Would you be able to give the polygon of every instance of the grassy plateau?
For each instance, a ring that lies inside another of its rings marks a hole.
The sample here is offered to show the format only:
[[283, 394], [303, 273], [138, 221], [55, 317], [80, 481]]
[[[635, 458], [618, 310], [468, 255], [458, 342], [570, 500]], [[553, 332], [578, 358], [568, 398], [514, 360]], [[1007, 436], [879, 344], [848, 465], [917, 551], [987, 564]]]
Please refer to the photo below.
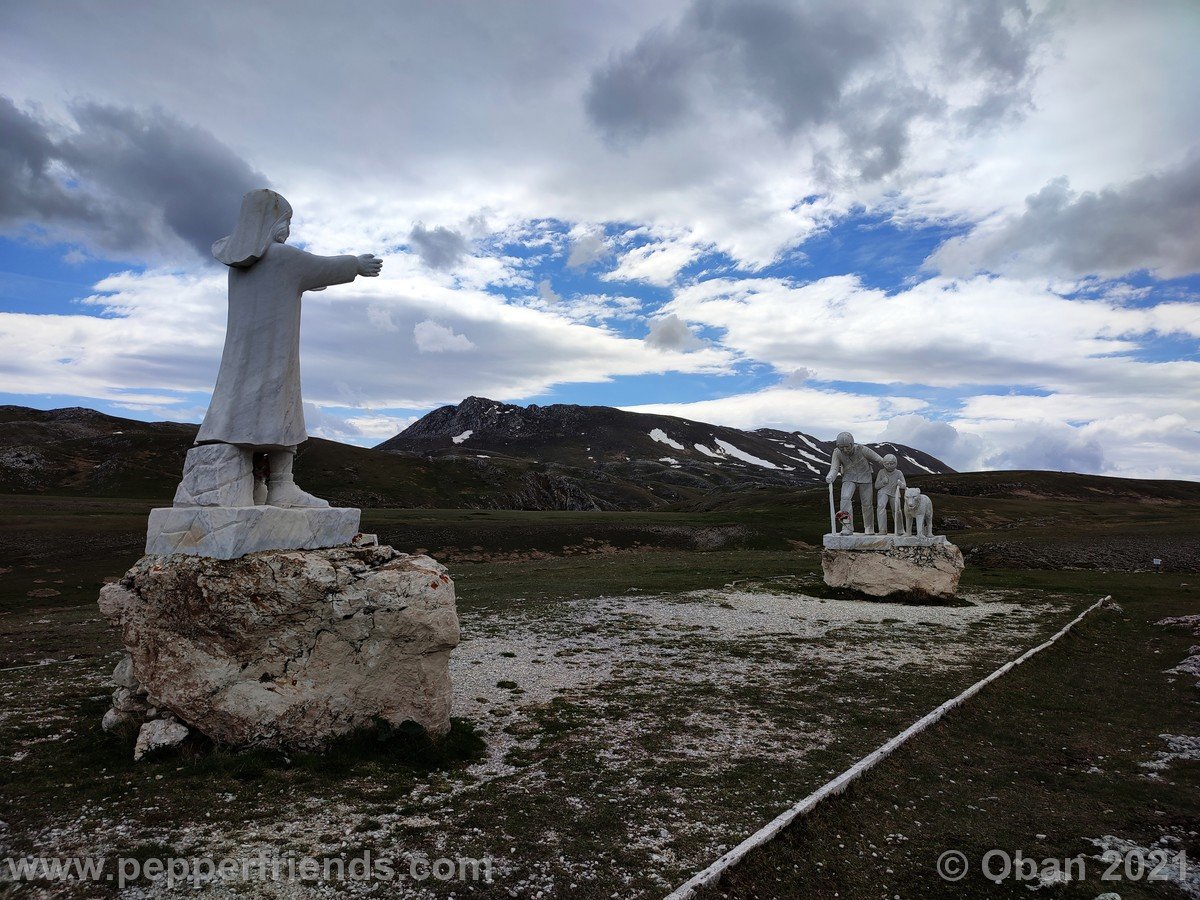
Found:
[[[191, 856], [290, 852], [327, 858], [371, 851], [494, 859], [492, 882], [334, 882], [316, 878], [291, 886], [205, 884], [207, 896], [654, 897], [670, 889], [935, 706], [1046, 637], [1101, 596], [1115, 599], [1055, 646], [1009, 674], [730, 871], [706, 897], [1026, 897], [1033, 885], [1053, 896], [1091, 898], [1110, 890], [1124, 898], [1200, 896], [1200, 697], [1196, 676], [1174, 671], [1199, 641], [1190, 628], [1155, 623], [1200, 612], [1200, 485], [1030, 472], [927, 476], [911, 480], [934, 497], [937, 524], [967, 557], [960, 605], [928, 607], [866, 602], [831, 593], [821, 582], [819, 544], [829, 520], [825, 491], [770, 489], [697, 497], [651, 512], [537, 512], [490, 509], [365, 507], [362, 527], [402, 550], [429, 552], [452, 569], [465, 640], [454, 655], [455, 723], [449, 740], [435, 746], [407, 734], [359, 735], [325, 756], [236, 753], [195, 740], [173, 755], [132, 763], [131, 736], [99, 730], [121, 644], [96, 608], [96, 592], [140, 556], [147, 511], [167, 498], [41, 492], [0, 494], [0, 855]], [[1105, 881], [1104, 849], [1190, 859], [1180, 878], [1153, 879], [1121, 866]], [[110, 896], [117, 888], [108, 883], [6, 883], [0, 869], [0, 896]], [[994, 849], [1037, 859], [1039, 878], [983, 878], [981, 858]], [[1041, 861], [1082, 858], [1083, 876], [1051, 885]], [[936, 860], [949, 849], [964, 853], [970, 869], [960, 882], [939, 877]], [[194, 891], [143, 878], [137, 889], [159, 897]], [[381, 496], [389, 486], [372, 482], [355, 490]]]

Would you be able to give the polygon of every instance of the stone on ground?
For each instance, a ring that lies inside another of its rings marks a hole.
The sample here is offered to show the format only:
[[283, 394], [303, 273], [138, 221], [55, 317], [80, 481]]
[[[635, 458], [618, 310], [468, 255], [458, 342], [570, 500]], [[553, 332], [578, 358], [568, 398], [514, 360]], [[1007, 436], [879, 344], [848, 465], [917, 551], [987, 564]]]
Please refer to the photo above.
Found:
[[444, 567], [429, 557], [404, 555], [389, 546], [362, 546], [261, 552], [230, 560], [193, 556], [144, 556], [118, 583], [104, 587], [98, 603], [105, 616], [120, 629], [130, 662], [118, 665], [111, 724], [170, 715], [222, 745], [322, 749], [338, 737], [383, 721], [394, 725], [414, 721], [434, 736], [448, 732], [451, 696], [448, 656], [460, 639], [453, 584]]
[[189, 735], [189, 729], [176, 721], [167, 719], [155, 719], [142, 725], [139, 731], [134, 752], [134, 760], [140, 760], [148, 753], [161, 749], [177, 746]]

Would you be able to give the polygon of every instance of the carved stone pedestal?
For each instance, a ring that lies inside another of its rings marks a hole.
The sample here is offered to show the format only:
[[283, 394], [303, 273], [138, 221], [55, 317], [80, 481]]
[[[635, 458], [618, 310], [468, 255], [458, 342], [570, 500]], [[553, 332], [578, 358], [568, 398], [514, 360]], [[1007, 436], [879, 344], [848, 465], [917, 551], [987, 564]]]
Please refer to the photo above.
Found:
[[283, 507], [254, 504], [254, 481], [250, 453], [242, 448], [220, 443], [195, 446], [187, 453], [183, 477], [175, 496], [173, 506], [153, 509], [149, 517], [145, 552], [149, 555], [179, 554], [229, 560], [251, 553], [270, 550], [331, 548], [349, 544], [360, 530], [360, 509], [329, 507]]
[[173, 507], [152, 509], [149, 517], [145, 552], [150, 555], [180, 554], [230, 560], [250, 553], [268, 550], [330, 548], [349, 544], [359, 531], [361, 514], [359, 509], [331, 507], [290, 509], [263, 505], [227, 507], [221, 506]]

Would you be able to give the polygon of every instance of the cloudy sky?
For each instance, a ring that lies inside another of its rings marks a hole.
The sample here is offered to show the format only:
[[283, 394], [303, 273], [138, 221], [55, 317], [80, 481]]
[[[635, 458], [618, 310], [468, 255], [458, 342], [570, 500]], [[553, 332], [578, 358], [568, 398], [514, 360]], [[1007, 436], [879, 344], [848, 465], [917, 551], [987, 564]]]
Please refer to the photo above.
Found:
[[84, 405], [135, 418], [200, 421], [216, 374], [225, 326], [224, 272], [208, 248], [232, 228], [243, 191], [269, 185], [296, 208], [291, 241], [316, 253], [377, 252], [386, 259], [383, 277], [306, 295], [301, 355], [310, 433], [371, 446], [430, 409], [474, 394], [512, 402], [610, 404], [744, 427], [797, 428], [827, 439], [840, 430], [914, 444], [962, 469], [1036, 467], [1130, 476], [1200, 478], [1200, 3], [1181, 1], [831, 0], [359, 3], [109, 3], [4, 3], [0, 27], [0, 402], [46, 407]]

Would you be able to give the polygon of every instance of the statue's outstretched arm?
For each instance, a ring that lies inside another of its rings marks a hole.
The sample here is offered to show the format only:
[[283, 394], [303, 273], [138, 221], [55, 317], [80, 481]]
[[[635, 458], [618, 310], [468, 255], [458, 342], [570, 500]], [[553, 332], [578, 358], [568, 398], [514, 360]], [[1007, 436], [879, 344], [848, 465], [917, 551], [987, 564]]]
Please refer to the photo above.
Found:
[[300, 290], [314, 290], [334, 285], [352, 282], [358, 274], [358, 259], [351, 255], [329, 256], [320, 256], [302, 251], [298, 259], [300, 267]]

